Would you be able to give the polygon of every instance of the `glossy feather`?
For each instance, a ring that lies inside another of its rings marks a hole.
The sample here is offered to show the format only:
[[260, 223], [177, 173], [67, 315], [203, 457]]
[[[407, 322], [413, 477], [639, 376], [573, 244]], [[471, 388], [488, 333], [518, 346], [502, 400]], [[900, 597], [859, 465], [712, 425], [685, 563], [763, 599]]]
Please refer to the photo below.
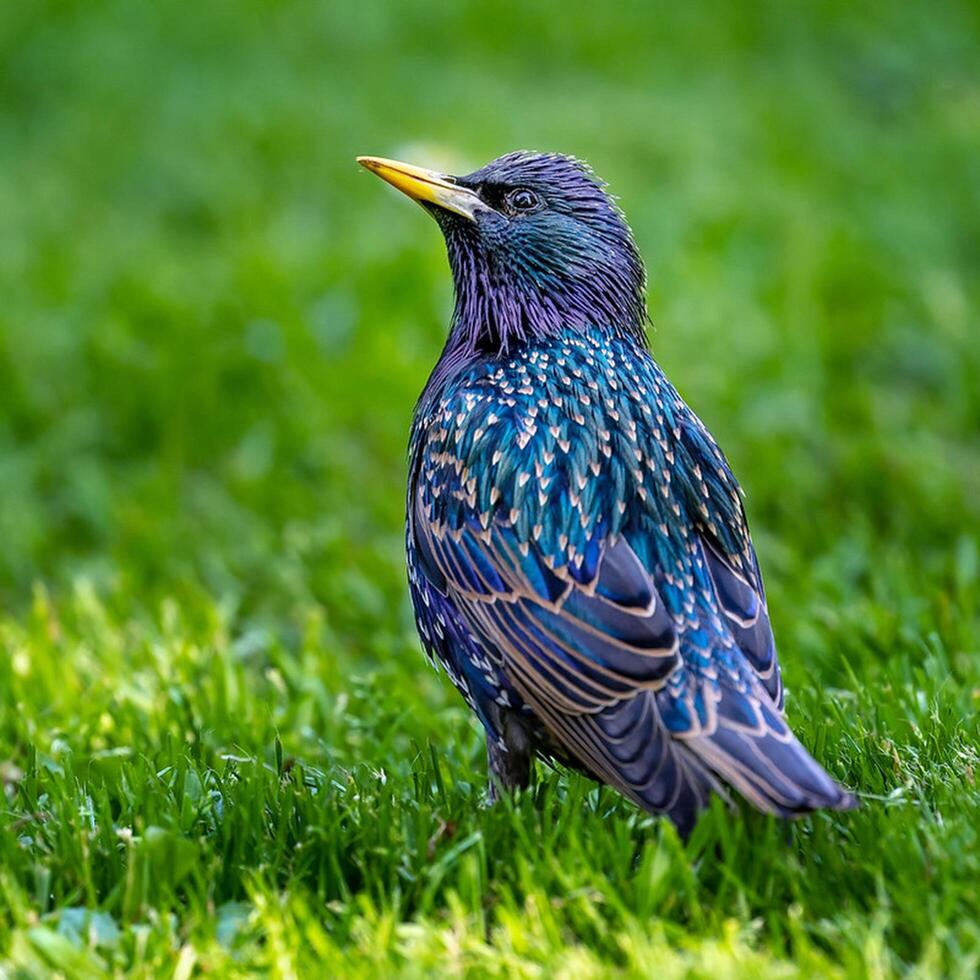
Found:
[[848, 808], [853, 801], [802, 748], [782, 718], [782, 686], [762, 580], [748, 531], [738, 486], [718, 446], [665, 377], [645, 346], [641, 327], [643, 272], [625, 222], [589, 172], [566, 158], [511, 156], [462, 181], [473, 187], [514, 180], [547, 190], [547, 220], [540, 226], [498, 223], [488, 232], [440, 215], [456, 282], [457, 307], [450, 339], [418, 406], [411, 437], [407, 538], [410, 586], [422, 642], [481, 718], [498, 758], [515, 744], [515, 724], [533, 750], [581, 768], [650, 810], [666, 813], [686, 832], [712, 792], [729, 784], [760, 810], [787, 816], [820, 807]]

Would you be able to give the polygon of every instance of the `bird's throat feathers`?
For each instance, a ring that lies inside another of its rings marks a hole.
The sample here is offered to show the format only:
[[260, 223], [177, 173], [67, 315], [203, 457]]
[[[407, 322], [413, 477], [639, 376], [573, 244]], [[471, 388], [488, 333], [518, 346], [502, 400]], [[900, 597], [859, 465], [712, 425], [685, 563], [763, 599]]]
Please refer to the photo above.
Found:
[[643, 269], [635, 253], [618, 253], [613, 249], [590, 254], [591, 242], [577, 242], [570, 238], [530, 239], [516, 247], [490, 248], [465, 226], [446, 229], [447, 248], [454, 278], [455, 304], [449, 346], [483, 354], [508, 354], [527, 341], [545, 339], [568, 329], [585, 331], [596, 328], [613, 328], [642, 341], [646, 316]]

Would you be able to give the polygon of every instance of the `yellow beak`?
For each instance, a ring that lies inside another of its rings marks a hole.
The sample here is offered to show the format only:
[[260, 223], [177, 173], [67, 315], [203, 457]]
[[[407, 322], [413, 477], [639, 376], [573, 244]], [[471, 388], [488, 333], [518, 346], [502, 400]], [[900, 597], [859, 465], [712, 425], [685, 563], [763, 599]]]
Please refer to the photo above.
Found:
[[432, 204], [471, 220], [475, 220], [476, 212], [488, 209], [476, 193], [455, 183], [452, 177], [405, 163], [371, 156], [358, 156], [357, 162], [418, 202]]

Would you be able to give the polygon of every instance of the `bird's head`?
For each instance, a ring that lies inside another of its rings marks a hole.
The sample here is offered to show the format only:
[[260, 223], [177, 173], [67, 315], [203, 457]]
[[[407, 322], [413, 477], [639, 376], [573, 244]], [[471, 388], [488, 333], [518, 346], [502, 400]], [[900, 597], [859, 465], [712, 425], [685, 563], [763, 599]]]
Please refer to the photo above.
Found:
[[453, 331], [456, 341], [490, 353], [504, 352], [527, 338], [544, 337], [563, 329], [615, 329], [642, 340], [645, 311], [643, 266], [626, 219], [587, 165], [564, 155], [517, 152], [504, 155], [467, 176], [450, 176], [382, 158], [359, 157], [360, 163], [418, 202], [435, 217], [444, 234], [455, 283], [456, 304]]

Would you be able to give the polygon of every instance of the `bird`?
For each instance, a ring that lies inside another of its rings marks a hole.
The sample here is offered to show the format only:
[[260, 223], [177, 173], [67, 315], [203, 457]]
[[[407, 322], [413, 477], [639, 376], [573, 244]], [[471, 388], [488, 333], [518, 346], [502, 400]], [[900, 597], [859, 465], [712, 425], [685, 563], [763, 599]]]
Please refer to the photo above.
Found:
[[666, 815], [686, 838], [714, 793], [732, 803], [731, 789], [762, 812], [789, 819], [818, 809], [848, 810], [857, 800], [820, 766], [792, 733], [784, 714], [784, 693], [762, 577], [746, 521], [742, 493], [723, 452], [656, 363], [647, 341], [646, 271], [627, 219], [603, 183], [585, 162], [562, 154], [519, 151], [505, 154], [466, 176], [455, 176], [384, 158], [363, 156], [357, 162], [417, 202], [434, 218], [443, 233], [454, 284], [454, 304], [447, 339], [416, 406], [409, 441], [406, 542], [409, 589], [421, 642], [430, 659], [442, 668], [485, 728], [490, 800], [530, 784], [535, 759], [581, 771], [652, 813]]

